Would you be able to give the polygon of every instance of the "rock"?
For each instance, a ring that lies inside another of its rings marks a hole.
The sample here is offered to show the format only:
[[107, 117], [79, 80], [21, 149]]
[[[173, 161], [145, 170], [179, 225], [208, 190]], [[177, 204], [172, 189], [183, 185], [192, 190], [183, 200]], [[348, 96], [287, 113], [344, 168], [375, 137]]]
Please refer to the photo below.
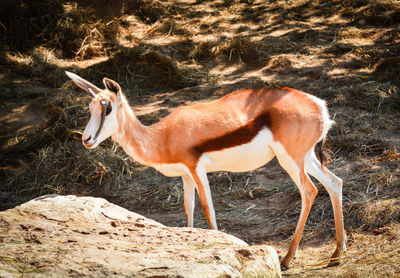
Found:
[[102, 277], [108, 276], [119, 277], [281, 277], [277, 251], [268, 245], [249, 246], [238, 238], [218, 231], [189, 228], [168, 227], [120, 207], [100, 198], [52, 195], [47, 195], [0, 213], [0, 277], [13, 277], [22, 275], [26, 277], [64, 277], [79, 276]]

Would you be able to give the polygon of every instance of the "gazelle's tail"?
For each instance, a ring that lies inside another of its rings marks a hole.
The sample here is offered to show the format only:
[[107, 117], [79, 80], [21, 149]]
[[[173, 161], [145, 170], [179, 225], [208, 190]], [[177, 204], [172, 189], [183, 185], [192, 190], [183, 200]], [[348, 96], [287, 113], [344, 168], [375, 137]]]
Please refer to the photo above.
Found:
[[325, 136], [323, 139], [316, 144], [315, 148], [315, 152], [317, 157], [321, 164], [322, 170], [323, 168], [322, 166], [326, 165], [327, 162], [329, 158], [329, 154], [326, 150], [325, 152], [324, 146], [326, 138]]

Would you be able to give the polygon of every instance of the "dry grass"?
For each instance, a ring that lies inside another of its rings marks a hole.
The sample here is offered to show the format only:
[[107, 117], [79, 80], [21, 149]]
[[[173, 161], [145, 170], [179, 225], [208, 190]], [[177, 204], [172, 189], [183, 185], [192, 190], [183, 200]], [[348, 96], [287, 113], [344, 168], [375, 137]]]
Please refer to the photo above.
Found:
[[357, 233], [348, 234], [348, 251], [343, 258], [343, 263], [341, 267], [331, 268], [325, 268], [327, 262], [322, 258], [326, 257], [326, 253], [331, 251], [326, 248], [308, 247], [298, 252], [296, 261], [301, 262], [307, 260], [310, 262], [300, 267], [295, 266], [284, 273], [285, 276], [304, 277], [384, 277], [398, 277], [400, 269], [397, 262], [398, 254], [397, 241], [400, 234], [400, 228], [398, 224], [390, 224], [385, 228], [377, 230], [374, 235], [369, 234]]
[[61, 49], [67, 57], [74, 57], [80, 60], [98, 56], [103, 56], [109, 54], [115, 42], [115, 38], [118, 33], [118, 24], [115, 20], [107, 21], [99, 19], [95, 16], [94, 11], [89, 8], [82, 9], [75, 3], [68, 5], [64, 5], [64, 13], [56, 21], [54, 25], [52, 24], [47, 25], [43, 31], [44, 39], [47, 47]]
[[210, 41], [202, 42], [195, 46], [189, 54], [189, 57], [198, 60], [202, 60], [212, 58], [216, 60], [217, 56], [220, 61], [225, 61], [229, 63], [235, 63], [239, 64], [243, 63], [250, 67], [256, 67], [265, 66], [269, 58], [268, 53], [269, 45], [263, 41], [255, 41], [247, 37], [235, 37], [237, 38], [228, 39], [223, 41], [213, 42]]
[[[116, 21], [107, 21], [98, 18], [93, 9], [79, 7], [76, 2], [50, 1], [42, 1], [39, 3], [27, 3], [23, 2], [18, 5], [10, 16], [6, 18], [6, 23], [11, 31], [5, 34], [6, 38], [14, 48], [22, 51], [39, 43], [41, 45], [51, 49], [56, 49], [59, 56], [67, 58], [85, 59], [98, 56], [103, 56], [109, 53], [115, 42], [115, 37], [118, 33], [118, 25]], [[26, 34], [31, 34], [27, 41]]]
[[400, 22], [400, 7], [397, 1], [390, 0], [380, 1], [346, 0], [341, 3], [344, 16], [351, 18], [353, 22], [356, 22], [362, 24], [364, 23], [378, 25], [382, 26], [387, 25], [395, 24]]
[[161, 18], [172, 12], [174, 9], [173, 5], [169, 5], [164, 2], [155, 0], [150, 1], [142, 0], [129, 0], [124, 3], [124, 12], [128, 14], [134, 14], [142, 21], [148, 24], [152, 24], [156, 22]]
[[140, 77], [144, 79], [149, 79], [151, 83], [161, 85], [168, 86], [175, 89], [194, 86], [210, 80], [210, 76], [205, 72], [193, 66], [186, 66], [179, 63], [171, 57], [165, 54], [163, 54], [161, 49], [155, 49], [143, 47], [137, 47], [131, 50], [125, 50], [118, 53], [114, 56], [113, 63], [119, 70], [119, 74], [127, 75], [134, 78], [136, 77]]

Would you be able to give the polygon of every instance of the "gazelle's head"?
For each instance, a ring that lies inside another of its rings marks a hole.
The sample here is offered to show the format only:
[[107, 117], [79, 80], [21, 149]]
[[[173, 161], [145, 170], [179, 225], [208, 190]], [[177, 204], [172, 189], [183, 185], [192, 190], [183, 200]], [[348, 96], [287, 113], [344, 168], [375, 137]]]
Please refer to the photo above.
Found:
[[118, 129], [117, 110], [118, 112], [119, 105], [123, 98], [121, 89], [118, 83], [108, 78], [104, 78], [103, 81], [105, 89], [100, 89], [88, 81], [70, 72], [66, 71], [67, 76], [79, 87], [88, 92], [92, 96], [92, 100], [89, 106], [91, 117], [83, 133], [82, 138], [83, 145], [87, 148], [93, 149], [98, 146], [101, 142], [114, 134]]

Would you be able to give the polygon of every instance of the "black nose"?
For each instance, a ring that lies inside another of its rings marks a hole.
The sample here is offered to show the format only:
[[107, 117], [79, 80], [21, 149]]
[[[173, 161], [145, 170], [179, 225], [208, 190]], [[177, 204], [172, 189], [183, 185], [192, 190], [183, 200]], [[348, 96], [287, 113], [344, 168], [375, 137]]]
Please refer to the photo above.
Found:
[[88, 143], [88, 142], [91, 138], [91, 134], [87, 139], [84, 139], [84, 143]]

